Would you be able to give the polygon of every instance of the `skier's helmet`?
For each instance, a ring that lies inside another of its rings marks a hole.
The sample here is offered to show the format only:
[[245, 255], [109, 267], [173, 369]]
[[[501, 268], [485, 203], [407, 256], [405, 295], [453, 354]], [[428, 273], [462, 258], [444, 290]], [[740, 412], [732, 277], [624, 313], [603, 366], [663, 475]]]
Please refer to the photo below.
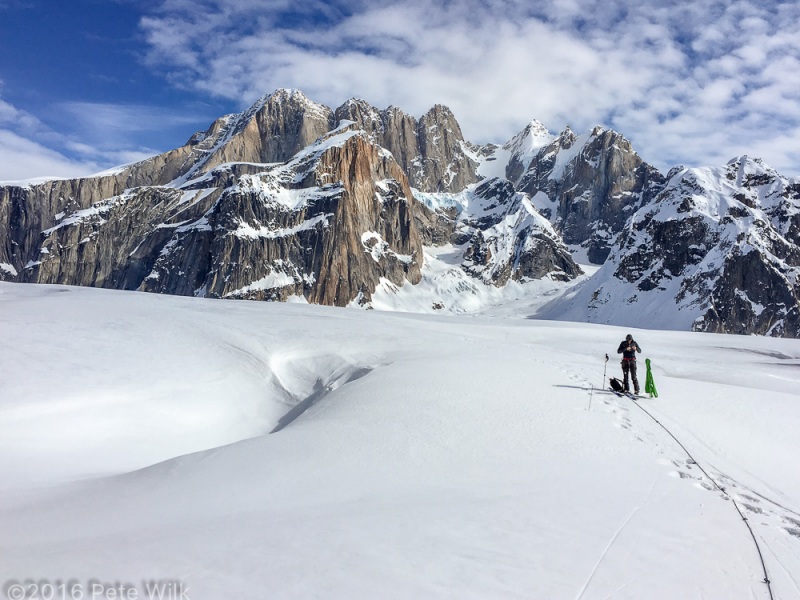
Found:
[[629, 342], [633, 340], [633, 336], [631, 334], [627, 334], [625, 339]]

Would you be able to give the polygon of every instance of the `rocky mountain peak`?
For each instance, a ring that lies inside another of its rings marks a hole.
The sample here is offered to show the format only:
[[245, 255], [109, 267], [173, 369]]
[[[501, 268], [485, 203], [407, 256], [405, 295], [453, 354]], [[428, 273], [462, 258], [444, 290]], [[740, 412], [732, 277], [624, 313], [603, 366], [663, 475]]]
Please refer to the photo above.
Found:
[[735, 174], [735, 184], [751, 189], [772, 183], [783, 178], [774, 169], [767, 165], [759, 158], [751, 157], [747, 155], [743, 155], [731, 159], [727, 164], [729, 182]]
[[337, 123], [345, 120], [354, 122], [361, 129], [368, 133], [376, 143], [382, 144], [385, 128], [383, 116], [379, 110], [364, 100], [353, 98], [340, 105], [334, 112], [334, 118]]
[[638, 207], [652, 200], [664, 184], [664, 178], [656, 169], [643, 162], [626, 139], [615, 131], [596, 126], [590, 133], [578, 136], [568, 127], [540, 148], [526, 162], [512, 159], [507, 170], [507, 176], [516, 183], [517, 189], [533, 196], [542, 191], [551, 203], [540, 207], [569, 245], [583, 247], [589, 261], [600, 265], [605, 261], [615, 236], [622, 230], [627, 220]]
[[460, 141], [464, 140], [463, 134], [459, 124], [451, 110], [447, 106], [440, 104], [436, 104], [420, 118], [420, 127], [422, 132], [436, 132], [442, 137], [433, 136], [437, 141], [443, 138]]
[[539, 120], [532, 120], [526, 127], [507, 142], [501, 147], [514, 153], [527, 154], [538, 150], [542, 147], [552, 142], [554, 137], [544, 125]]
[[259, 101], [254, 104], [255, 107], [260, 101], [261, 105], [267, 101], [283, 102], [287, 101], [299, 103], [313, 103], [301, 90], [293, 88], [278, 88], [271, 93], [264, 94]]
[[477, 164], [469, 158], [464, 149], [465, 142], [461, 128], [451, 110], [440, 104], [434, 106], [418, 120], [395, 107], [379, 110], [364, 100], [355, 98], [347, 101], [334, 111], [334, 121], [350, 120], [367, 133], [372, 141], [390, 151], [407, 174], [412, 187], [424, 191], [456, 191], [478, 180], [476, 173]]
[[262, 98], [255, 102], [247, 112], [255, 112], [262, 106], [269, 104], [288, 104], [297, 108], [301, 108], [306, 111], [316, 112], [322, 115], [326, 115], [331, 112], [330, 108], [322, 104], [316, 102], [310, 99], [300, 90], [289, 88], [279, 88], [270, 94], [265, 94]]
[[277, 163], [287, 161], [298, 152], [332, 129], [334, 124], [333, 110], [323, 105], [313, 102], [298, 90], [280, 89], [271, 94], [264, 96], [228, 123], [217, 136], [214, 146], [208, 149], [208, 155], [184, 176], [184, 180], [200, 175], [221, 164], [231, 162]]
[[510, 157], [506, 166], [505, 178], [517, 185], [521, 178], [529, 168], [532, 161], [541, 148], [553, 143], [554, 137], [540, 121], [534, 119], [520, 132], [502, 146], [505, 151], [510, 152]]
[[557, 140], [558, 144], [560, 148], [566, 150], [571, 148], [576, 141], [577, 141], [578, 137], [572, 130], [569, 126], [565, 126], [567, 127], [558, 135]]
[[478, 164], [470, 156], [471, 152], [465, 142], [461, 128], [451, 110], [443, 105], [437, 104], [421, 117], [417, 125], [417, 136], [419, 148], [419, 156], [410, 164], [409, 175], [413, 186], [424, 191], [458, 191], [479, 180], [477, 173]]
[[331, 111], [328, 107], [312, 101], [299, 90], [286, 88], [279, 88], [273, 92], [262, 96], [242, 112], [234, 115], [230, 115], [222, 118], [228, 120], [227, 125], [232, 127], [231, 135], [235, 135], [248, 127], [253, 120], [259, 115], [264, 119], [264, 114], [272, 115], [273, 119], [277, 116], [292, 115], [306, 115], [310, 117], [328, 121], [330, 117]]
[[685, 327], [701, 331], [742, 334], [747, 333], [800, 337], [800, 248], [797, 230], [800, 225], [800, 181], [783, 178], [760, 161], [741, 156], [720, 168], [675, 168], [655, 199], [639, 208], [618, 238], [606, 263], [596, 277], [596, 282], [580, 294], [576, 304], [587, 302], [589, 319], [604, 322], [615, 319], [615, 312], [625, 307], [630, 325]]
[[365, 100], [360, 98], [353, 97], [347, 100], [333, 112], [337, 113], [343, 111], [355, 111], [365, 113], [379, 113], [378, 109]]
[[632, 324], [607, 308], [612, 304], [656, 306], [665, 316], [661, 326], [800, 337], [800, 180], [786, 179], [759, 160], [743, 155], [716, 169], [673, 168], [666, 178], [640, 158], [623, 134], [598, 126], [578, 136], [568, 127], [556, 136], [534, 120], [502, 147], [467, 143], [451, 109], [438, 103], [418, 119], [393, 106], [382, 110], [354, 97], [334, 110], [310, 100], [299, 90], [278, 89], [237, 114], [223, 116], [175, 150], [89, 178], [0, 187], [0, 279], [85, 285], [220, 297], [283, 300], [293, 295], [324, 304], [366, 303], [381, 279], [397, 286], [420, 281], [423, 243], [452, 244], [461, 252], [460, 274], [500, 287], [512, 280], [569, 280], [581, 272], [575, 260], [606, 264], [591, 281], [592, 291], [574, 296], [585, 304], [576, 318]]

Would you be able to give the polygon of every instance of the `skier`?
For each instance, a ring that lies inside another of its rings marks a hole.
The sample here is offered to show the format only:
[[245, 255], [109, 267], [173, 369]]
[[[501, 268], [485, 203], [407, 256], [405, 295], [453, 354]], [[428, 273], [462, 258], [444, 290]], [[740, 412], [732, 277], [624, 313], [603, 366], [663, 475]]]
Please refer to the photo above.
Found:
[[639, 395], [639, 384], [637, 376], [636, 352], [641, 353], [642, 351], [637, 342], [633, 340], [632, 334], [628, 334], [625, 339], [618, 347], [618, 354], [624, 354], [621, 363], [623, 374], [624, 391], [629, 393], [629, 373], [633, 383], [635, 395]]

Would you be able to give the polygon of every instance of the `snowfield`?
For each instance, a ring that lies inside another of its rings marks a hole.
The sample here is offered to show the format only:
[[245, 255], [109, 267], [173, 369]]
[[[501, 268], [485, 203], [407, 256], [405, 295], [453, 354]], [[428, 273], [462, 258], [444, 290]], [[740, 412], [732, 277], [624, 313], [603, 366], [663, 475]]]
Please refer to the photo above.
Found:
[[[800, 340], [645, 330], [533, 319], [538, 307], [519, 296], [512, 306], [469, 316], [368, 311], [304, 305], [195, 299], [93, 289], [0, 283], [0, 580], [7, 596], [58, 580], [83, 586], [84, 598], [149, 597], [143, 581], [178, 582], [173, 599], [320, 598], [708, 599], [800, 599]], [[635, 402], [603, 391], [605, 354], [611, 355], [606, 375], [621, 375], [615, 348], [630, 331], [652, 361], [659, 398]], [[772, 586], [765, 585], [759, 548]]]

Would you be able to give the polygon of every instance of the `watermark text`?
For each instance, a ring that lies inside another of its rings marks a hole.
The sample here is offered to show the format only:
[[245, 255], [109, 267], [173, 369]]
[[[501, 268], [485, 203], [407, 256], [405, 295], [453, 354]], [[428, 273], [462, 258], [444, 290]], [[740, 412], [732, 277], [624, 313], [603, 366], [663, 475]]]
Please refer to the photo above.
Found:
[[182, 581], [175, 579], [148, 579], [132, 582], [104, 580], [92, 578], [87, 580], [71, 579], [30, 579], [10, 580], [3, 585], [3, 598], [7, 600], [191, 600], [189, 587]]

